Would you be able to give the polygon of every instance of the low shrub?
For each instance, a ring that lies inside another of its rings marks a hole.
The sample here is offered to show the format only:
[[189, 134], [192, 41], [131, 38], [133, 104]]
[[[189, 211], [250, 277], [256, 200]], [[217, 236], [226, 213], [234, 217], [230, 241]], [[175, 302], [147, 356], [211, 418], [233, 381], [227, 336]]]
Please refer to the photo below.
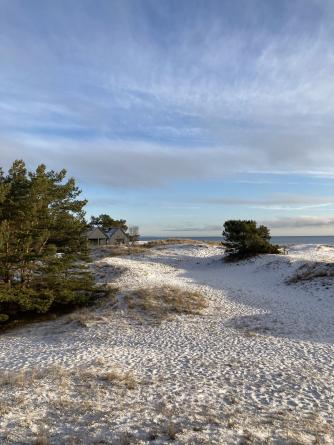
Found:
[[4, 322], [8, 321], [9, 317], [7, 314], [0, 314], [0, 323], [4, 323]]
[[224, 238], [224, 245], [226, 249], [226, 259], [229, 261], [245, 259], [251, 257], [261, 254], [281, 254], [279, 245], [272, 245], [270, 242], [270, 233], [268, 228], [262, 225], [258, 226], [256, 222], [251, 220], [230, 220], [225, 222], [223, 234]]
[[85, 306], [93, 303], [97, 297], [107, 292], [105, 290], [95, 287], [91, 275], [89, 273], [84, 277], [72, 277], [66, 281], [66, 285], [64, 285], [65, 279], [58, 279], [55, 277], [51, 283], [46, 278], [43, 282], [37, 280], [28, 287], [24, 287], [19, 283], [9, 285], [5, 283], [0, 283], [0, 323], [6, 322], [18, 316], [22, 318], [23, 314], [31, 313], [42, 314], [58, 307], [65, 306], [73, 307], [80, 306]]

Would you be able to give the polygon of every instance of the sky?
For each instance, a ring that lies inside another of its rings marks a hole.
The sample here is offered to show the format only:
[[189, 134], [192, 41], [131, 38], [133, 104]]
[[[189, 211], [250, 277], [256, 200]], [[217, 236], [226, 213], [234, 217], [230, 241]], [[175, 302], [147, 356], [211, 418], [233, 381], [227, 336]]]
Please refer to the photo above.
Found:
[[141, 235], [164, 236], [220, 236], [226, 219], [254, 219], [269, 226], [273, 235], [334, 235], [334, 0], [0, 0], [0, 164], [6, 171], [14, 159], [24, 159], [30, 169], [43, 162], [50, 169], [66, 168], [70, 176], [74, 176], [88, 201], [87, 216], [106, 213], [139, 226]]

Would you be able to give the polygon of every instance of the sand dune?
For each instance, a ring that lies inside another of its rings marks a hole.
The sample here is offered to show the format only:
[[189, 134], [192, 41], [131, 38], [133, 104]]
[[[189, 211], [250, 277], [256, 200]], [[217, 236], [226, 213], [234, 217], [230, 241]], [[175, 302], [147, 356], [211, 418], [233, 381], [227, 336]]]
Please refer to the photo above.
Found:
[[[324, 246], [295, 246], [284, 256], [269, 255], [237, 264], [224, 264], [222, 247], [195, 244], [162, 246], [134, 256], [101, 258], [93, 266], [100, 282], [111, 282], [119, 288], [117, 299], [75, 317], [66, 317], [13, 331], [0, 336], [1, 383], [0, 422], [0, 442], [6, 444], [35, 443], [36, 436], [52, 444], [176, 443], [183, 444], [333, 444], [334, 380], [334, 278], [330, 275], [288, 281], [306, 267], [329, 268], [334, 256], [334, 248]], [[171, 285], [186, 291], [199, 291], [204, 295], [208, 305], [201, 315], [173, 315], [167, 320], [151, 322], [126, 304], [125, 293], [148, 287], [158, 288]]]

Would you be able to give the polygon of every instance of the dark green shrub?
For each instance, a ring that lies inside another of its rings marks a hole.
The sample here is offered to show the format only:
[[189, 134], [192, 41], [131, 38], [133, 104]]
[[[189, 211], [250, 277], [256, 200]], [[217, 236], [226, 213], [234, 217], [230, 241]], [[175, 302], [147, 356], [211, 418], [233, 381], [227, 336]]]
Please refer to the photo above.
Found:
[[0, 323], [4, 323], [4, 322], [8, 321], [9, 317], [7, 314], [0, 314]]
[[236, 260], [243, 259], [260, 254], [276, 254], [280, 253], [279, 246], [270, 244], [270, 233], [268, 228], [262, 225], [258, 226], [256, 222], [252, 220], [230, 220], [225, 222], [223, 234], [224, 238], [224, 244], [226, 247], [227, 260]]

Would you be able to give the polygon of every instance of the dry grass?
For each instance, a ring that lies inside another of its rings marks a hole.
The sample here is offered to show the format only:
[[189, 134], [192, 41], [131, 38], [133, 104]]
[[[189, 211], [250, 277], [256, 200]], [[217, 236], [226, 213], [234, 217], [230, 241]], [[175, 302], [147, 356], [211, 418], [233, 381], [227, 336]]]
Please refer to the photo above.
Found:
[[194, 245], [195, 244], [201, 245], [206, 244], [215, 246], [222, 245], [222, 243], [218, 241], [197, 240], [189, 239], [182, 239], [173, 238], [169, 239], [152, 240], [140, 245], [113, 245], [97, 247], [93, 248], [92, 252], [95, 258], [112, 257], [117, 256], [121, 256], [141, 254], [147, 253], [148, 249], [162, 246], [166, 246], [174, 244]]
[[323, 262], [318, 263], [314, 263], [308, 263], [304, 264], [298, 268], [296, 272], [288, 279], [287, 284], [295, 284], [300, 282], [309, 281], [318, 278], [334, 278], [334, 263], [321, 263]]
[[129, 371], [127, 372], [123, 372], [117, 369], [113, 369], [105, 373], [102, 378], [106, 381], [123, 385], [128, 389], [135, 389], [138, 384], [138, 382], [133, 373]]
[[103, 311], [97, 312], [97, 309], [101, 308], [112, 307], [117, 301], [117, 296], [119, 289], [114, 283], [109, 283], [104, 286], [104, 295], [91, 306], [78, 309], [69, 314], [67, 320], [74, 322], [83, 327], [88, 327], [95, 324], [108, 322]]
[[168, 245], [173, 244], [192, 244], [190, 245], [197, 244], [219, 245], [221, 245], [221, 242], [213, 241], [200, 240], [186, 239], [178, 239], [170, 238], [172, 239], [167, 239], [153, 240], [149, 241], [142, 245], [145, 248], [152, 248], [160, 246]]
[[121, 433], [119, 439], [119, 445], [131, 445], [132, 443], [136, 443], [133, 440], [133, 436], [130, 432], [126, 431], [126, 432]]
[[297, 415], [293, 412], [287, 411], [280, 411], [269, 413], [265, 417], [261, 416], [251, 416], [246, 412], [237, 411], [229, 413], [226, 427], [233, 430], [243, 430], [242, 437], [238, 443], [244, 445], [248, 445], [252, 444], [257, 445], [274, 445], [278, 444], [287, 445], [316, 445], [334, 443], [333, 429], [319, 416], [315, 414], [311, 414], [303, 417]]
[[[210, 443], [202, 440], [201, 435], [203, 431], [210, 431], [214, 434], [217, 429], [225, 428], [229, 437], [234, 438], [234, 443], [249, 445], [317, 445], [334, 443], [332, 426], [319, 415], [309, 415], [303, 418], [294, 411], [282, 410], [267, 412], [250, 413], [247, 409], [241, 409], [232, 388], [229, 402], [225, 399], [225, 410], [220, 411], [215, 404], [203, 407], [203, 411], [193, 416], [191, 410], [192, 404], [172, 405], [160, 400], [158, 404], [147, 403], [144, 396], [138, 403], [137, 394], [144, 395], [139, 390], [145, 390], [145, 386], [138, 388], [138, 392], [131, 393], [132, 385], [144, 385], [132, 373], [122, 369], [117, 363], [110, 363], [108, 359], [102, 356], [87, 366], [67, 370], [59, 366], [36, 371], [30, 370], [19, 371], [12, 374], [11, 382], [16, 381], [16, 375], [23, 375], [29, 384], [15, 388], [5, 387], [6, 403], [11, 404], [11, 412], [17, 410], [17, 396], [10, 396], [11, 389], [16, 390], [25, 398], [24, 407], [20, 406], [20, 420], [16, 420], [16, 427], [26, 428], [28, 440], [20, 442], [41, 445], [49, 445], [49, 432], [54, 426], [48, 415], [43, 418], [47, 428], [40, 426], [41, 417], [31, 416], [35, 395], [40, 393], [40, 388], [47, 385], [52, 396], [45, 399], [43, 409], [48, 414], [57, 412], [60, 416], [58, 422], [77, 422], [79, 418], [91, 425], [93, 415], [104, 420], [111, 431], [115, 426], [116, 418], [124, 422], [124, 416], [130, 413], [138, 417], [138, 423], [135, 428], [123, 422], [122, 432], [114, 431], [112, 439], [88, 442], [99, 444], [130, 444], [141, 443], [137, 432], [146, 432], [147, 440], [165, 443], [179, 443], [186, 433], [201, 433], [197, 436], [192, 436], [188, 443], [197, 444]], [[158, 416], [158, 423], [145, 420], [141, 424], [140, 415], [148, 409]], [[80, 444], [84, 441], [78, 436], [66, 439], [66, 444]], [[52, 443], [65, 443], [57, 432], [57, 436], [52, 435]], [[66, 391], [60, 383], [62, 379], [69, 379], [70, 386]], [[117, 400], [117, 406], [108, 411], [109, 400]], [[85, 423], [78, 423], [78, 429], [86, 428]], [[213, 438], [212, 443], [219, 443]]]
[[108, 257], [123, 256], [139, 254], [146, 253], [147, 251], [148, 250], [141, 246], [121, 245], [108, 245], [110, 246], [105, 246], [99, 247], [94, 249], [94, 257], [99, 258]]
[[49, 445], [50, 443], [46, 435], [42, 434], [44, 435], [39, 435], [36, 439], [34, 443], [34, 445]]
[[28, 384], [33, 383], [36, 379], [40, 377], [35, 370], [28, 370], [22, 369], [18, 371], [0, 371], [0, 387], [6, 386], [17, 387], [22, 387]]
[[176, 441], [176, 435], [177, 437], [178, 430], [176, 426], [172, 421], [168, 422], [166, 429], [166, 433], [169, 439], [174, 441], [175, 439]]
[[177, 287], [166, 286], [164, 287], [157, 287], [143, 288], [126, 294], [124, 298], [127, 305], [130, 310], [135, 310], [139, 316], [141, 314], [152, 318], [160, 322], [174, 314], [200, 314], [203, 309], [207, 307], [206, 301], [201, 293], [196, 291], [185, 290]]
[[80, 326], [85, 327], [89, 327], [91, 324], [103, 321], [103, 317], [95, 315], [94, 313], [94, 309], [89, 310], [88, 308], [84, 308], [79, 310], [78, 310], [69, 315], [69, 320], [72, 321], [77, 322]]
[[[55, 366], [39, 369], [24, 369], [16, 371], [0, 371], [0, 417], [14, 413], [15, 419], [15, 427], [26, 434], [25, 441], [19, 442], [40, 445], [50, 445], [48, 432], [53, 425], [53, 415], [57, 412], [58, 422], [68, 421], [75, 422], [79, 418], [95, 416], [99, 418], [106, 413], [105, 398], [117, 401], [117, 412], [109, 412], [113, 417], [129, 407], [127, 396], [131, 390], [135, 389], [142, 383], [133, 373], [123, 369], [118, 364], [113, 364], [103, 357], [96, 358], [96, 363], [78, 368], [67, 369], [61, 366]], [[0, 432], [0, 444], [5, 439], [4, 430]], [[75, 443], [82, 444], [82, 439], [72, 443], [67, 437], [66, 444]], [[40, 409], [47, 414], [40, 417]], [[61, 440], [57, 436], [57, 443], [65, 443]], [[36, 397], [41, 405], [36, 407]], [[41, 421], [45, 422], [45, 427], [41, 427]], [[130, 443], [136, 443], [132, 439]]]

